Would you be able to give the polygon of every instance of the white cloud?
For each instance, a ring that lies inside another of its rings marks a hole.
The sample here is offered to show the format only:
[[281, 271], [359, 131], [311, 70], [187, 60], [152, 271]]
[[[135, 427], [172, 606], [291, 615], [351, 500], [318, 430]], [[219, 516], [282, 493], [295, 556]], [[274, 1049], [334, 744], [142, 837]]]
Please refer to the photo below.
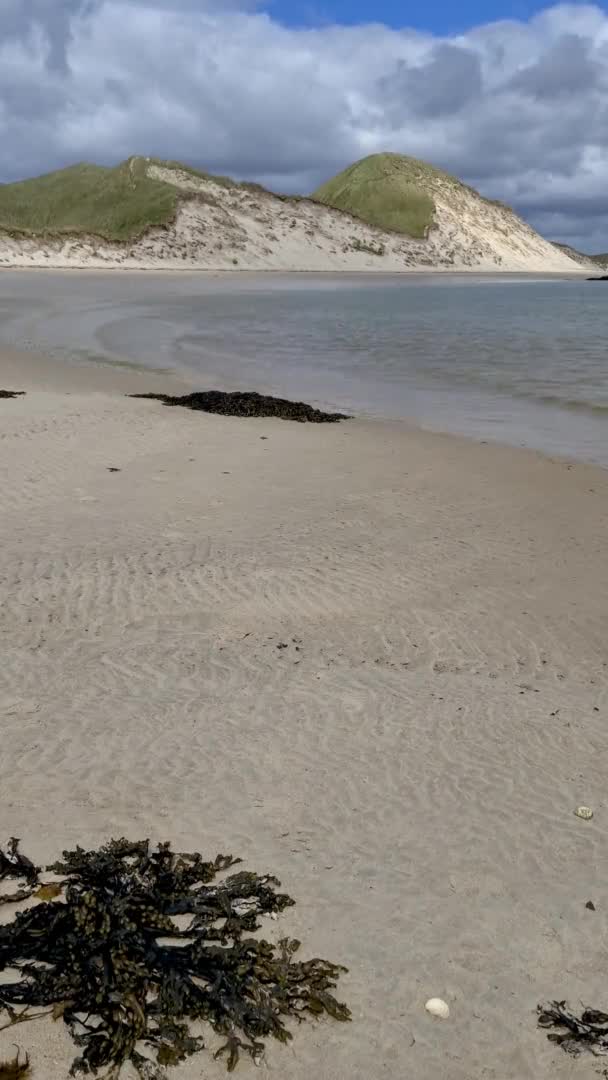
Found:
[[608, 247], [608, 16], [594, 5], [555, 5], [526, 23], [507, 21], [484, 25], [451, 39], [379, 26], [289, 29], [275, 20], [254, 0], [29, 0], [0, 0], [0, 137], [4, 149], [0, 179], [9, 180], [83, 159], [112, 163], [135, 152], [179, 158], [212, 170], [254, 178], [286, 190], [308, 190], [339, 168], [368, 152], [391, 149], [420, 156], [448, 168], [490, 195], [510, 201], [546, 231], [594, 249]]

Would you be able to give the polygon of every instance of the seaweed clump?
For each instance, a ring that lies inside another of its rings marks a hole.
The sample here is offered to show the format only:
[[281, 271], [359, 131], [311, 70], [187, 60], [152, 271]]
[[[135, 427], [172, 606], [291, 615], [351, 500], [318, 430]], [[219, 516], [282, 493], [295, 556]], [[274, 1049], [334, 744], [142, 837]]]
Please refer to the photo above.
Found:
[[276, 417], [289, 420], [318, 423], [335, 422], [350, 418], [345, 414], [324, 412], [302, 402], [296, 402], [252, 392], [236, 392], [206, 391], [180, 396], [152, 393], [128, 395], [132, 397], [159, 400], [169, 406], [181, 406], [196, 410], [223, 415], [245, 417]]
[[[285, 937], [276, 945], [250, 935], [260, 927], [260, 916], [274, 916], [295, 902], [279, 891], [277, 878], [240, 871], [216, 881], [217, 875], [233, 868], [241, 860], [219, 854], [211, 863], [198, 854], [176, 853], [165, 843], [151, 851], [149, 841], [131, 842], [121, 838], [91, 852], [76, 848], [47, 869], [61, 880], [45, 885], [39, 870], [19, 852], [18, 841], [13, 839], [6, 854], [0, 850], [0, 877], [25, 878], [25, 887], [0, 899], [4, 903], [33, 894], [41, 901], [0, 927], [0, 971], [18, 968], [20, 979], [0, 984], [0, 1011], [7, 1014], [7, 1027], [45, 1014], [64, 1021], [81, 1052], [72, 1065], [71, 1074], [95, 1074], [103, 1067], [108, 1078], [117, 1078], [122, 1065], [129, 1060], [143, 1080], [162, 1080], [166, 1069], [204, 1048], [204, 1039], [191, 1033], [190, 1022], [206, 1021], [225, 1041], [214, 1057], [225, 1057], [229, 1072], [236, 1067], [241, 1051], [259, 1063], [268, 1035], [286, 1043], [292, 1036], [284, 1021], [328, 1014], [340, 1022], [350, 1019], [349, 1010], [332, 995], [343, 968], [320, 959], [296, 961], [300, 942]], [[180, 930], [175, 916], [188, 916], [188, 926]], [[48, 1013], [30, 1011], [48, 1007]]]
[[547, 1038], [559, 1045], [566, 1051], [576, 1055], [586, 1048], [596, 1055], [608, 1055], [608, 1014], [585, 1007], [579, 1016], [569, 1010], [565, 1001], [554, 1002], [538, 1008], [538, 1024], [545, 1028], [553, 1029]]
[[0, 1080], [22, 1080], [31, 1074], [29, 1058], [27, 1054], [22, 1062], [19, 1050], [17, 1050], [17, 1054], [12, 1060], [0, 1062]]

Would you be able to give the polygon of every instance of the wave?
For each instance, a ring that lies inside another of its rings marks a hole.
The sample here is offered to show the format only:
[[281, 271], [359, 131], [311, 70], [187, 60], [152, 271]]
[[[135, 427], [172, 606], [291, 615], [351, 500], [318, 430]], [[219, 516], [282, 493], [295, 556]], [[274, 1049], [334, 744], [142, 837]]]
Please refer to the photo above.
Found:
[[605, 387], [598, 387], [600, 397], [575, 397], [577, 390], [576, 386], [564, 387], [564, 393], [547, 391], [542, 385], [510, 378], [489, 378], [480, 371], [470, 371], [460, 373], [455, 379], [451, 372], [445, 379], [445, 371], [440, 373], [444, 378], [440, 380], [438, 371], [434, 372], [435, 379], [460, 390], [466, 390], [466, 386], [490, 395], [498, 394], [502, 398], [509, 398], [591, 415], [604, 416], [608, 417], [608, 404]]
[[566, 398], [556, 394], [537, 394], [514, 390], [514, 396], [543, 405], [564, 409], [568, 411], [584, 413], [608, 418], [608, 402], [587, 400], [580, 398]]
[[544, 404], [553, 405], [557, 405], [562, 408], [572, 411], [583, 412], [608, 417], [608, 403], [594, 402], [576, 399], [564, 399], [554, 395], [545, 395], [538, 399]]

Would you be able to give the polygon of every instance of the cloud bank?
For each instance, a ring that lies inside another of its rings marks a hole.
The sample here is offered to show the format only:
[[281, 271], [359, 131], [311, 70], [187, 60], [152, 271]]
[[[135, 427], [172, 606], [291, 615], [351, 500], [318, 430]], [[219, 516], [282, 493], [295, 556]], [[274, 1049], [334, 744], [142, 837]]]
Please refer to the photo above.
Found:
[[557, 5], [526, 22], [499, 21], [450, 38], [381, 26], [288, 28], [275, 20], [258, 0], [0, 0], [0, 181], [11, 181], [81, 160], [114, 163], [134, 153], [181, 159], [214, 171], [255, 179], [284, 191], [310, 191], [316, 184], [363, 154], [389, 149], [421, 157], [452, 171], [488, 195], [510, 202], [546, 235], [593, 250], [608, 250], [608, 14], [591, 5]]

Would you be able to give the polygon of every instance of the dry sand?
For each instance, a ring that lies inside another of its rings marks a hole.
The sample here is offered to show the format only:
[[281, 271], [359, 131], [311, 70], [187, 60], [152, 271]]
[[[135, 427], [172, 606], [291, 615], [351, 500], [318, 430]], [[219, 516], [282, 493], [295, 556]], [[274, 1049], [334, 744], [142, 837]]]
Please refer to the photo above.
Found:
[[[163, 376], [70, 366], [3, 354], [0, 387], [27, 390], [27, 397], [0, 403], [2, 513], [0, 519], [2, 832], [22, 837], [24, 850], [38, 860], [54, 859], [65, 846], [97, 844], [114, 835], [169, 839], [180, 848], [239, 853], [251, 868], [276, 872], [299, 904], [268, 932], [301, 936], [306, 954], [327, 956], [351, 967], [340, 989], [354, 1012], [352, 1025], [323, 1024], [299, 1029], [291, 1047], [270, 1046], [264, 1066], [239, 1065], [238, 1076], [298, 1080], [569, 1080], [600, 1075], [594, 1058], [568, 1058], [536, 1028], [535, 1005], [552, 996], [608, 1008], [605, 943], [607, 924], [607, 585], [608, 471], [371, 421], [322, 426], [208, 416], [123, 397], [124, 391], [176, 385]], [[41, 1021], [0, 1035], [0, 1057], [17, 1041], [31, 1051], [37, 1079], [63, 1080], [74, 1052], [60, 1025]], [[176, 1072], [176, 1078], [218, 1080], [224, 1070], [202, 1055]], [[450, 1002], [450, 1020], [433, 1020], [424, 1012], [424, 1000], [436, 994]], [[594, 821], [582, 822], [572, 813], [580, 802], [594, 807]]]

